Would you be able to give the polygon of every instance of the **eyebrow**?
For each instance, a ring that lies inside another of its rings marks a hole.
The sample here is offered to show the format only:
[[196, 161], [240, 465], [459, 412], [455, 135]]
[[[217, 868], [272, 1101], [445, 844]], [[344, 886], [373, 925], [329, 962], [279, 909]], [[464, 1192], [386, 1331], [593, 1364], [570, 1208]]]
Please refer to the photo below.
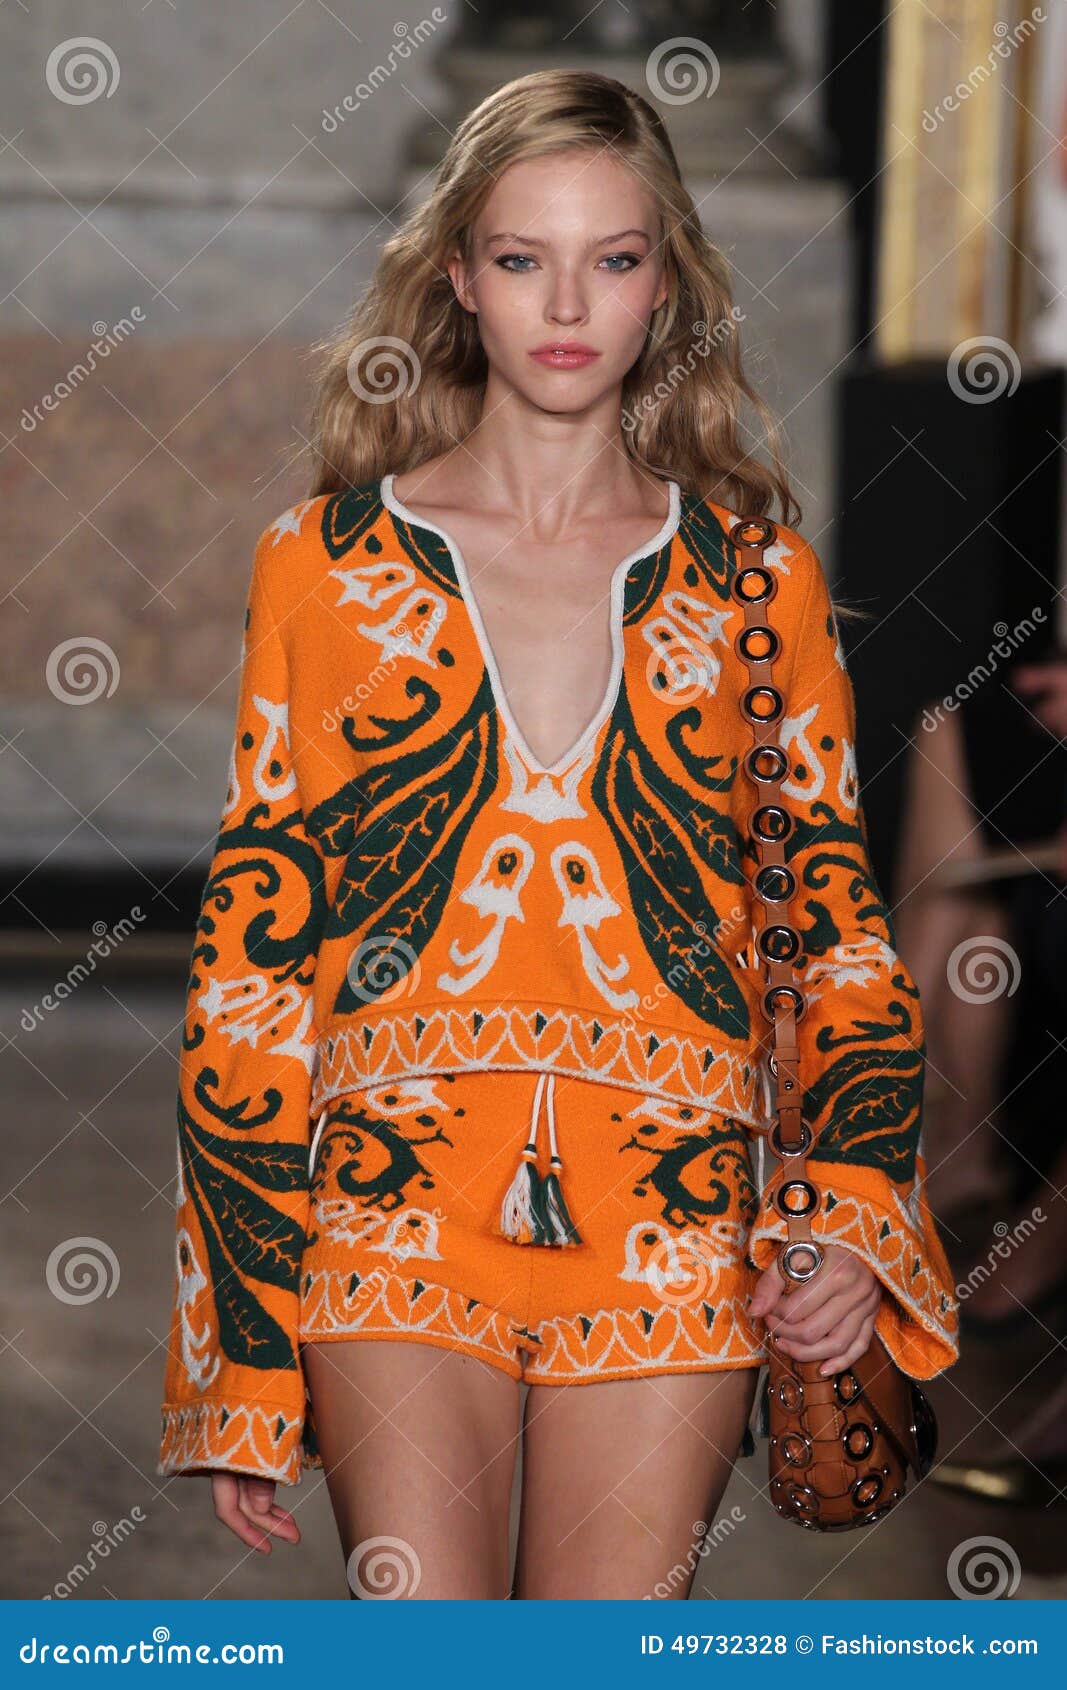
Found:
[[[510, 240], [537, 247], [543, 247], [550, 243], [545, 240], [536, 238], [513, 231], [502, 231], [487, 236], [487, 243], [502, 240]], [[646, 230], [634, 228], [624, 230], [617, 233], [592, 238], [588, 244], [591, 247], [621, 240], [628, 236], [639, 236], [648, 240], [652, 239]]]

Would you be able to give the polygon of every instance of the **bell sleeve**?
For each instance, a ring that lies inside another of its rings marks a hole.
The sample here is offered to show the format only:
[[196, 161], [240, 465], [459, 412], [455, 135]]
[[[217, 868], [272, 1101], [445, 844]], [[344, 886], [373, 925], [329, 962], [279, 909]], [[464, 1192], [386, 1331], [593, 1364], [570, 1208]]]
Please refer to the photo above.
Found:
[[[797, 1024], [803, 1116], [814, 1136], [806, 1167], [823, 1200], [811, 1220], [812, 1237], [856, 1252], [876, 1274], [886, 1292], [874, 1326], [894, 1360], [911, 1378], [929, 1378], [953, 1363], [958, 1354], [958, 1308], [946, 1255], [925, 1198], [925, 1161], [922, 1135], [925, 1037], [918, 987], [896, 952], [893, 921], [872, 870], [856, 762], [854, 696], [821, 563], [809, 545], [790, 559], [790, 569], [811, 566], [797, 628], [780, 737], [790, 763], [782, 798], [796, 822], [785, 852], [798, 880], [788, 919], [801, 933], [803, 951], [794, 976], [807, 1004]], [[770, 1200], [783, 1166], [769, 1146], [761, 1142], [761, 1204], [749, 1238], [749, 1254], [759, 1271], [772, 1265], [788, 1225]]]
[[264, 531], [256, 547], [245, 618], [238, 703], [226, 797], [201, 904], [186, 992], [177, 1092], [177, 1186], [173, 1289], [164, 1380], [159, 1475], [189, 1474], [222, 1469], [296, 1484], [303, 1465], [319, 1465], [299, 1357], [298, 1322], [300, 1265], [309, 1209], [310, 1097], [316, 1057], [312, 994], [317, 946], [325, 915], [323, 857], [305, 825], [290, 742], [287, 658], [266, 586], [267, 566], [283, 532], [277, 525]]

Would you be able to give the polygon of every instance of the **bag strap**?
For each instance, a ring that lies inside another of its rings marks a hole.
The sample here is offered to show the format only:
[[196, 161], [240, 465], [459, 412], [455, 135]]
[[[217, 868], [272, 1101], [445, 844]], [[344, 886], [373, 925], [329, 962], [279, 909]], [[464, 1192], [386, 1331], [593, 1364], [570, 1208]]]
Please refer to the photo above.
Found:
[[795, 830], [795, 821], [783, 802], [782, 783], [788, 772], [788, 755], [778, 741], [778, 725], [785, 714], [785, 698], [774, 682], [773, 666], [784, 650], [781, 636], [768, 622], [766, 609], [778, 592], [778, 577], [764, 562], [764, 548], [777, 542], [779, 532], [772, 520], [739, 519], [728, 532], [737, 565], [731, 581], [732, 597], [744, 609], [744, 622], [733, 647], [748, 670], [748, 685], [740, 700], [741, 715], [753, 729], [753, 746], [744, 759], [745, 771], [759, 795], [748, 821], [758, 866], [750, 884], [755, 895], [753, 932], [757, 957], [765, 967], [765, 985], [761, 1000], [762, 1014], [773, 1026], [774, 1050], [768, 1061], [775, 1078], [775, 1122], [766, 1137], [784, 1167], [774, 1193], [775, 1208], [787, 1222], [787, 1235], [776, 1260], [787, 1286], [809, 1280], [825, 1259], [823, 1249], [811, 1232], [810, 1220], [821, 1207], [821, 1194], [808, 1177], [805, 1158], [814, 1136], [803, 1120], [797, 1025], [805, 1010], [805, 998], [796, 983], [794, 965], [801, 957], [801, 934], [788, 920], [789, 906], [797, 890], [796, 875], [786, 862], [785, 843]]

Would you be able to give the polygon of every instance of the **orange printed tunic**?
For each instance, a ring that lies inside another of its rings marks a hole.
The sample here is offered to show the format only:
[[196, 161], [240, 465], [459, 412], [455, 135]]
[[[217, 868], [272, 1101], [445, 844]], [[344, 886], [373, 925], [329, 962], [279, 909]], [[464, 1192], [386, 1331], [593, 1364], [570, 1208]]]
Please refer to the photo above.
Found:
[[[493, 1068], [549, 1070], [713, 1108], [742, 1122], [757, 1143], [771, 1120], [770, 1049], [753, 940], [755, 849], [747, 830], [755, 795], [741, 764], [752, 734], [737, 705], [748, 674], [733, 645], [744, 618], [729, 589], [739, 561], [728, 535], [736, 514], [669, 483], [670, 512], [659, 534], [616, 566], [609, 591], [613, 665], [600, 710], [567, 753], [547, 768], [532, 755], [512, 717], [461, 554], [441, 528], [405, 509], [387, 477], [286, 510], [259, 537], [252, 566], [229, 785], [203, 898], [189, 977], [179, 1079], [176, 1275], [162, 1414], [160, 1474], [224, 1468], [296, 1483], [303, 1468], [320, 1465], [297, 1337], [315, 1124], [331, 1100], [375, 1082]], [[871, 869], [857, 776], [854, 699], [819, 558], [801, 535], [781, 524], [764, 560], [779, 578], [768, 619], [784, 640], [774, 676], [788, 703], [780, 734], [792, 770], [782, 792], [798, 822], [785, 848], [800, 887], [789, 914], [805, 945], [797, 977], [808, 1004], [797, 1025], [806, 1119], [817, 1137], [807, 1165], [826, 1196], [812, 1233], [860, 1253], [887, 1289], [876, 1327], [905, 1372], [927, 1379], [956, 1359], [958, 1311], [943, 1250], [925, 1203], [922, 1116], [925, 1045], [918, 989], [896, 952], [892, 920]], [[759, 1270], [771, 1263], [787, 1225], [771, 1204], [770, 1154], [748, 1252]]]

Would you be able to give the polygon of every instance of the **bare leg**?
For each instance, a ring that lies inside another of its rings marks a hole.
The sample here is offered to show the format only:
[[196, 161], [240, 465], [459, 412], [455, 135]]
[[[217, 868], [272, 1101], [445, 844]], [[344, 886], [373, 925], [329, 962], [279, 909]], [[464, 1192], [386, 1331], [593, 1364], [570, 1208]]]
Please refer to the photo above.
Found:
[[1003, 907], [993, 897], [939, 890], [932, 877], [943, 864], [981, 859], [988, 852], [970, 796], [961, 727], [956, 716], [950, 714], [930, 733], [916, 724], [908, 765], [899, 880], [901, 898], [895, 914], [898, 948], [919, 989], [927, 1038], [928, 1067], [926, 1083], [931, 1122], [927, 1137], [927, 1196], [938, 1220], [965, 1202], [999, 1193], [1002, 1183], [996, 1156], [995, 1120], [1001, 1070], [1010, 1029], [1011, 999], [1003, 994], [968, 1003], [953, 986], [947, 965], [956, 947], [974, 939], [976, 953], [990, 949], [983, 939], [1010, 944], [1010, 929]]
[[711, 1526], [734, 1465], [754, 1395], [758, 1367], [563, 1386], [531, 1385], [526, 1402], [522, 1509], [515, 1592], [520, 1599], [628, 1599], [635, 1598], [684, 1599], [689, 1595], [705, 1529]]
[[[500, 1369], [449, 1349], [410, 1341], [361, 1339], [350, 1341], [305, 1342], [303, 1352], [326, 1479], [348, 1569], [350, 1591], [364, 1597], [395, 1595], [420, 1599], [503, 1599], [509, 1597], [509, 1512], [519, 1429], [519, 1384]], [[375, 1547], [382, 1537], [401, 1541]]]

